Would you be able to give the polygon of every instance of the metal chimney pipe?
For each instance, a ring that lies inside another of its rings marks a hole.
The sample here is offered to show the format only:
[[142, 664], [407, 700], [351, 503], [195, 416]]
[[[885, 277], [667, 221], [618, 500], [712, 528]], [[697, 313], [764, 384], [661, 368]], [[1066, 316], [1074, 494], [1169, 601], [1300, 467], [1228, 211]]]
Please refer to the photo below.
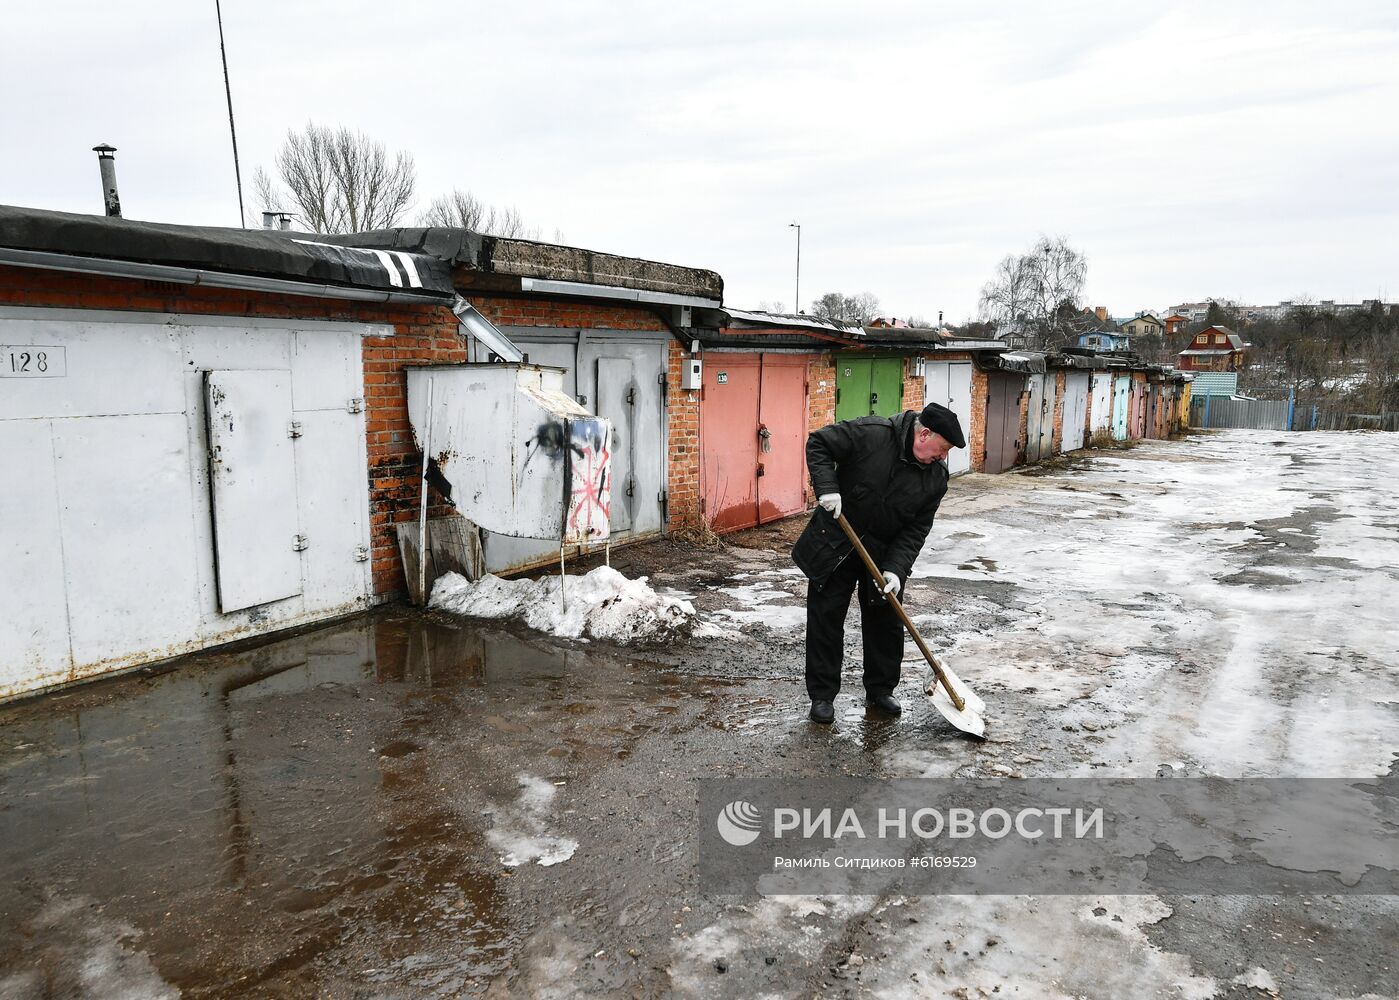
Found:
[[114, 160], [115, 148], [105, 143], [92, 148], [94, 152], [98, 153], [100, 171], [104, 197], [105, 214], [110, 217], [121, 217], [121, 210], [116, 180]]
[[292, 216], [288, 213], [283, 213], [279, 218], [279, 229], [282, 231], [290, 231], [291, 229]]
[[275, 229], [279, 213], [271, 211], [264, 211], [262, 214], [262, 224], [264, 229]]

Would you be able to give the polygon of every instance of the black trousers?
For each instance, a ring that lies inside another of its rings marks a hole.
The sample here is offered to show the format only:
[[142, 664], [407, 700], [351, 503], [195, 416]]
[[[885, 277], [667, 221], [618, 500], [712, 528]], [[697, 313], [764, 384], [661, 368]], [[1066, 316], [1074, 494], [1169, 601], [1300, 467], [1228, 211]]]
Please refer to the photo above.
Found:
[[844, 645], [844, 626], [852, 592], [857, 590], [861, 612], [864, 682], [867, 695], [892, 694], [900, 679], [904, 637], [902, 623], [877, 588], [859, 556], [852, 552], [836, 568], [820, 589], [809, 583], [807, 599], [806, 682], [810, 700], [833, 701], [840, 688]]

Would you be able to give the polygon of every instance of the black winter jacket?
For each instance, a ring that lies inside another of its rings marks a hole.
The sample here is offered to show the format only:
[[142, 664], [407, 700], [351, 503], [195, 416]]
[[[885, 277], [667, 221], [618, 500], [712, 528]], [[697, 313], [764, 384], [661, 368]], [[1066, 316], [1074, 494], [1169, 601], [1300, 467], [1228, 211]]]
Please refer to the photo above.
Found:
[[[945, 462], [919, 463], [907, 451], [909, 435], [918, 415], [910, 410], [891, 418], [870, 416], [833, 424], [810, 434], [805, 455], [815, 495], [840, 493], [844, 514], [880, 569], [894, 573], [906, 584], [913, 563], [927, 537], [947, 488], [948, 472]], [[793, 549], [792, 558], [816, 587], [821, 587], [853, 547], [840, 526], [828, 512], [818, 507]]]

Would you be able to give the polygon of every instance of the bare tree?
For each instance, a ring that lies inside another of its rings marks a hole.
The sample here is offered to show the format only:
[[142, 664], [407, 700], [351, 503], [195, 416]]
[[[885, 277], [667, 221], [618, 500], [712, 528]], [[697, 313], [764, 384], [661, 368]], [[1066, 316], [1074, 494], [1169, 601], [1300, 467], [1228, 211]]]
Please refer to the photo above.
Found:
[[835, 292], [824, 295], [812, 302], [809, 310], [810, 314], [823, 319], [850, 322], [865, 325], [879, 314], [879, 300], [874, 294], [866, 292], [850, 296]]
[[[517, 208], [513, 206], [502, 208], [487, 205], [469, 191], [454, 189], [452, 193], [434, 198], [420, 218], [420, 225], [468, 229], [478, 233], [500, 237], [539, 240], [543, 237], [540, 228], [527, 226]], [[562, 234], [556, 230], [555, 241], [562, 242]]]
[[1026, 254], [1007, 256], [1001, 261], [991, 279], [980, 291], [980, 314], [983, 319], [993, 322], [1001, 336], [1023, 342], [1026, 346], [1043, 347], [1066, 339], [1073, 334], [1073, 323], [1081, 308], [1080, 301], [1086, 277], [1087, 263], [1085, 256], [1070, 245], [1064, 237], [1041, 236]]
[[264, 211], [294, 211], [303, 226], [317, 233], [344, 233], [386, 228], [396, 224], [412, 202], [417, 177], [412, 155], [404, 152], [394, 154], [392, 161], [383, 143], [344, 127], [334, 129], [309, 123], [300, 133], [291, 129], [275, 160], [280, 185], [261, 166], [255, 174], [254, 186]]

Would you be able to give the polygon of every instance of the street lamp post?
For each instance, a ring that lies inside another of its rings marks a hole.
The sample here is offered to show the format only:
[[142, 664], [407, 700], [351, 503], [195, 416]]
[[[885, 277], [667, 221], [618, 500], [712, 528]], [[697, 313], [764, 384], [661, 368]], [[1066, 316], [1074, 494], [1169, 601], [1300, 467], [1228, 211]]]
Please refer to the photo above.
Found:
[[801, 225], [794, 222], [788, 226], [796, 229], [796, 276], [794, 298], [794, 313], [798, 314], [801, 313], [800, 304], [800, 255], [801, 233]]

